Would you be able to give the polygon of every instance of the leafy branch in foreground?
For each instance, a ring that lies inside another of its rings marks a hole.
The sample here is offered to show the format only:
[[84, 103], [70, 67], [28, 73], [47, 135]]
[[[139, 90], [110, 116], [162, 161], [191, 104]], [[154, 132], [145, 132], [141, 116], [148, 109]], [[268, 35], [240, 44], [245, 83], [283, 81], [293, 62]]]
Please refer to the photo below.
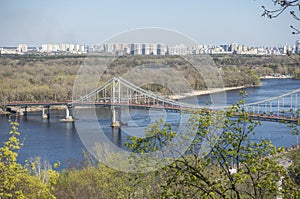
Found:
[[[258, 140], [255, 135], [255, 129], [260, 123], [251, 119], [243, 107], [244, 102], [242, 101], [225, 111], [211, 111], [204, 109], [200, 111], [190, 119], [188, 131], [184, 134], [180, 133], [169, 135], [165, 132], [172, 132], [171, 130], [167, 131], [165, 127], [160, 131], [156, 128], [156, 135], [151, 138], [151, 143], [155, 143], [161, 140], [172, 139], [177, 139], [181, 136], [191, 135], [191, 131], [195, 131], [193, 142], [189, 148], [177, 158], [173, 158], [171, 163], [158, 172], [161, 180], [160, 184], [163, 197], [196, 198], [272, 198], [279, 196], [290, 198], [300, 197], [300, 191], [288, 175], [286, 169], [280, 165], [276, 155], [284, 149], [276, 148], [269, 140]], [[151, 145], [147, 145], [148, 139], [137, 139], [130, 147], [135, 151], [143, 152], [155, 150], [160, 150], [159, 144]], [[202, 153], [204, 148], [209, 149], [207, 153]]]
[[18, 136], [21, 134], [17, 131], [18, 129], [18, 123], [14, 122], [11, 122], [11, 129], [9, 138], [0, 149], [0, 199], [13, 198], [43, 198], [47, 199], [56, 197], [52, 193], [55, 184], [58, 177], [58, 173], [51, 169], [46, 170], [48, 171], [43, 171], [43, 176], [48, 176], [48, 180], [42, 180], [45, 178], [40, 175], [34, 175], [33, 171], [35, 170], [36, 166], [36, 162], [29, 165], [24, 166], [18, 163], [17, 164], [18, 151], [22, 145], [20, 142]]

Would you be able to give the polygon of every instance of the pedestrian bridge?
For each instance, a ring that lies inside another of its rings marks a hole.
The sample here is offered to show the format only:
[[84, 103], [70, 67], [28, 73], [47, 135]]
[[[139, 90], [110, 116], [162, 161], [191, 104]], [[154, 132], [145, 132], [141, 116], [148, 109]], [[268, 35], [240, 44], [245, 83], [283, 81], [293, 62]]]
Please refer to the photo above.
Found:
[[[112, 126], [119, 126], [116, 110], [124, 107], [146, 109], [163, 109], [167, 111], [192, 111], [201, 109], [205, 107], [200, 105], [190, 104], [185, 103], [166, 98], [154, 93], [139, 87], [120, 77], [114, 77], [103, 84], [95, 90], [72, 101], [62, 102], [14, 102], [6, 104], [8, 108], [15, 107], [23, 108], [26, 116], [26, 107], [37, 106], [43, 107], [43, 117], [48, 118], [50, 117], [50, 106], [66, 106], [66, 121], [73, 121], [72, 116], [71, 117], [69, 108], [81, 106], [107, 106], [111, 107], [112, 113]], [[257, 102], [245, 104], [244, 108], [252, 118], [263, 120], [277, 121], [296, 122], [300, 121], [298, 108], [299, 102], [298, 94], [300, 89], [273, 98], [267, 99]], [[217, 109], [226, 109], [226, 106], [220, 107], [209, 106], [212, 110]], [[48, 108], [45, 112], [44, 108]]]

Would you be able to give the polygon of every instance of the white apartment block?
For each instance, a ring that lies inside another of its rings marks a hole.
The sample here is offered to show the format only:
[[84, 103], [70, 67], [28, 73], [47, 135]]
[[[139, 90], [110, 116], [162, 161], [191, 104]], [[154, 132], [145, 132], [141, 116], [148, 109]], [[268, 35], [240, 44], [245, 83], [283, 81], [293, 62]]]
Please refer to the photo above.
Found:
[[18, 52], [21, 53], [27, 53], [28, 52], [28, 48], [27, 44], [19, 44], [18, 47]]
[[43, 44], [41, 50], [41, 52], [48, 53], [61, 52], [78, 53], [83, 53], [85, 52], [85, 48], [84, 45], [74, 44]]

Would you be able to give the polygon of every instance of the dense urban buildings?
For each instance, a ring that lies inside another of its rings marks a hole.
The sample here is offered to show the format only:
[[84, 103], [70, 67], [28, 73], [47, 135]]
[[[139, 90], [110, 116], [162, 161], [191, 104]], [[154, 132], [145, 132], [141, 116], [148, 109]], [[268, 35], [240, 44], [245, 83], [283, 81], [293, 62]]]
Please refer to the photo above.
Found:
[[234, 54], [257, 55], [284, 55], [288, 53], [291, 54], [300, 54], [300, 41], [297, 40], [293, 46], [289, 45], [283, 45], [275, 47], [252, 47], [235, 43], [230, 44], [214, 45], [197, 45], [192, 47], [188, 47], [183, 44], [179, 44], [174, 46], [170, 46], [166, 44], [160, 43], [107, 43], [99, 45], [91, 45], [69, 44], [44, 44], [40, 47], [31, 47], [26, 44], [20, 44], [15, 47], [0, 47], [0, 54], [46, 54], [50, 55], [63, 54], [76, 54], [97, 53], [101, 53], [115, 55], [175, 55], [198, 54]]

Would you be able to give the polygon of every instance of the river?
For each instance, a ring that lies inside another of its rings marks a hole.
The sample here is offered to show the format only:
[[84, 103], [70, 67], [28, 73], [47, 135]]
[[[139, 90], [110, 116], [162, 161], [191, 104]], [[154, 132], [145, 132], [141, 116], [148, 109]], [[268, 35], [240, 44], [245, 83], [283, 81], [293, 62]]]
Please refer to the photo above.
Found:
[[[65, 123], [60, 121], [60, 119], [64, 118], [64, 110], [51, 110], [51, 116], [50, 120], [41, 119], [41, 112], [30, 112], [27, 117], [24, 116], [16, 117], [19, 124], [19, 132], [21, 132], [20, 140], [24, 145], [19, 152], [19, 162], [23, 163], [27, 160], [38, 156], [52, 164], [59, 160], [62, 163], [60, 169], [67, 168], [73, 163], [83, 159], [82, 153], [85, 148], [75, 127], [75, 123]], [[263, 79], [260, 87], [249, 88], [245, 89], [247, 91], [248, 95], [245, 102], [253, 102], [277, 96], [299, 88], [300, 88], [300, 80], [286, 79]], [[288, 147], [296, 144], [296, 137], [289, 134], [289, 130], [286, 124], [264, 121], [260, 127], [257, 127], [255, 131], [257, 132], [256, 139], [266, 138], [272, 140], [274, 145]], [[107, 108], [105, 111], [100, 111], [98, 116], [101, 123], [106, 136], [114, 143], [119, 146], [123, 146], [126, 138], [125, 134], [116, 130], [112, 132], [110, 125], [110, 112]], [[8, 116], [0, 115], [0, 144], [10, 138], [8, 133], [10, 128]], [[147, 118], [144, 117], [145, 111], [143, 110], [136, 110], [131, 113], [136, 124], [140, 124], [147, 123]], [[227, 104], [235, 103], [240, 97], [239, 91], [236, 90], [226, 91]], [[207, 101], [210, 96], [206, 95], [198, 97], [199, 101]], [[173, 123], [177, 122], [176, 118], [171, 115], [168, 119], [168, 122]]]

